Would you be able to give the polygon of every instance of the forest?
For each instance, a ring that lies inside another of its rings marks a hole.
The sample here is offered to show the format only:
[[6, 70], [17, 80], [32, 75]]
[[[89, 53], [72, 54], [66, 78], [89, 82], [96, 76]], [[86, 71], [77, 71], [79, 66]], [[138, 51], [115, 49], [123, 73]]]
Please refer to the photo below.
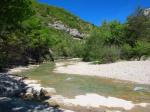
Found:
[[[122, 23], [117, 20], [111, 21], [112, 22], [103, 21], [102, 25], [98, 26], [86, 22], [61, 8], [59, 8], [38, 3], [36, 0], [2, 0], [0, 3], [0, 66], [0, 70], [4, 70], [6, 68], [18, 65], [26, 65], [32, 63], [41, 63], [49, 60], [54, 61], [54, 60], [62, 57], [65, 58], [71, 58], [76, 57], [81, 58], [85, 61], [92, 61], [98, 63], [107, 63], [114, 62], [118, 60], [135, 60], [147, 59], [150, 55], [150, 13], [145, 13], [145, 8], [138, 7], [132, 14], [128, 16], [125, 23]], [[59, 21], [66, 25], [70, 28], [74, 28], [83, 33], [88, 35], [80, 39], [76, 39], [72, 36], [66, 32], [51, 27], [47, 24], [55, 22], [55, 21]]]

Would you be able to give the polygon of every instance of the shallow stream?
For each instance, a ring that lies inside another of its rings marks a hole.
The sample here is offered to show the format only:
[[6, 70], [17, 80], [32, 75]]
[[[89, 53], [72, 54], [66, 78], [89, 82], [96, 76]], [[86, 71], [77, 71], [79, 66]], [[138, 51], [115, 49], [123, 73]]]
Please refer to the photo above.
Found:
[[24, 72], [20, 73], [21, 75], [26, 76], [32, 79], [40, 80], [42, 85], [48, 87], [52, 87], [56, 89], [57, 93], [58, 94], [63, 95], [63, 96], [72, 98], [75, 96], [79, 95], [83, 95], [87, 93], [96, 93], [100, 95], [106, 96], [110, 96], [120, 98], [127, 100], [129, 100], [135, 102], [145, 102], [150, 103], [150, 85], [143, 85], [129, 82], [125, 81], [116, 80], [107, 78], [103, 78], [90, 76], [84, 76], [68, 74], [63, 74], [53, 73], [54, 65], [54, 63], [47, 63], [39, 66], [38, 68], [29, 70]]

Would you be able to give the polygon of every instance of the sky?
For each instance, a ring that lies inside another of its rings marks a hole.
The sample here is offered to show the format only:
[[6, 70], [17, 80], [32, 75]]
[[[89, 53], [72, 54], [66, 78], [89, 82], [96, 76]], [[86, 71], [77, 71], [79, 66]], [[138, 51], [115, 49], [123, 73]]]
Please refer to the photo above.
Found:
[[50, 5], [57, 6], [63, 8], [79, 17], [84, 20], [89, 22], [98, 26], [100, 26], [103, 21], [105, 20], [107, 21], [118, 20], [123, 23], [124, 22], [126, 21], [127, 16], [131, 15], [137, 7], [141, 6], [142, 7], [146, 8], [150, 8], [150, 0], [39, 0], [39, 2], [45, 3]]

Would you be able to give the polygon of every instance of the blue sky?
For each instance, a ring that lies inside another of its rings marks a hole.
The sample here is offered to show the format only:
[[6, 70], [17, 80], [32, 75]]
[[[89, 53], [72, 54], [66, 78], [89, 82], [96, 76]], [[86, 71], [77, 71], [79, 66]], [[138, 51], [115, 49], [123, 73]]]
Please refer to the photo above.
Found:
[[92, 23], [99, 26], [103, 20], [110, 21], [116, 19], [122, 22], [124, 22], [126, 21], [126, 17], [132, 13], [138, 6], [141, 6], [146, 8], [150, 7], [150, 0], [39, 0], [39, 2], [46, 3], [50, 5], [52, 5], [56, 6], [61, 7], [78, 16], [84, 20]]

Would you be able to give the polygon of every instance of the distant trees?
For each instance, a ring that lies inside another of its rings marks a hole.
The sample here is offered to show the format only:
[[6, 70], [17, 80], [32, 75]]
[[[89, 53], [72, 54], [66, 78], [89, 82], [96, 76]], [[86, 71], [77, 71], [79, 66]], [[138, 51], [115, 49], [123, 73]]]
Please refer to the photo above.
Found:
[[[98, 61], [98, 63], [102, 63], [113, 62], [119, 59], [129, 59], [136, 58], [140, 59], [142, 56], [146, 57], [150, 56], [150, 16], [143, 15], [144, 9], [139, 9], [132, 15], [128, 17], [127, 22], [123, 24], [116, 20], [111, 22], [104, 21], [99, 28], [82, 21], [78, 18], [67, 12], [62, 9], [54, 7], [50, 7], [46, 5], [37, 4], [36, 0], [1, 0], [0, 3], [0, 69], [14, 65], [23, 64], [27, 64], [32, 61], [39, 63], [51, 58], [53, 61], [53, 57], [51, 57], [50, 50], [54, 51], [54, 57], [82, 57], [86, 61]], [[70, 35], [65, 32], [57, 30], [48, 26], [48, 22], [58, 21], [58, 20], [63, 22], [69, 26], [77, 28], [81, 32], [88, 32], [92, 31], [91, 36], [83, 40], [74, 40]]]
[[116, 20], [108, 23], [105, 20], [102, 24], [99, 29], [99, 30], [93, 32], [89, 38], [87, 39], [85, 47], [85, 52], [83, 56], [83, 59], [87, 61], [97, 61], [100, 63], [112, 62], [117, 60], [120, 59], [132, 59], [134, 58], [140, 60], [143, 55], [146, 59], [146, 57], [150, 56], [150, 17], [145, 15], [144, 14], [144, 9], [138, 8], [132, 15], [127, 18], [127, 22], [123, 24], [117, 21]]
[[93, 32], [89, 38], [87, 39], [85, 47], [85, 52], [83, 56], [83, 60], [88, 61], [97, 61], [98, 63], [102, 63], [113, 62], [119, 59], [120, 57], [120, 48], [119, 48], [123, 43], [124, 42], [123, 38], [124, 34], [123, 29], [123, 25], [117, 21], [113, 21], [109, 23], [108, 23], [105, 21], [104, 21], [99, 29], [94, 31]]
[[137, 41], [140, 40], [150, 41], [150, 34], [149, 36], [150, 32], [149, 34], [150, 30], [150, 20], [149, 16], [144, 15], [144, 9], [140, 8], [138, 8], [132, 15], [127, 18], [126, 29], [125, 28], [126, 34], [126, 42], [130, 44], [130, 46], [134, 47], [135, 46]]
[[105, 44], [110, 45], [115, 45], [119, 46], [123, 44], [124, 40], [124, 25], [117, 21], [117, 20], [113, 20], [115, 21], [112, 21], [108, 23], [104, 21], [102, 24], [102, 26], [100, 28], [101, 35], [104, 35], [102, 37], [104, 38]]

